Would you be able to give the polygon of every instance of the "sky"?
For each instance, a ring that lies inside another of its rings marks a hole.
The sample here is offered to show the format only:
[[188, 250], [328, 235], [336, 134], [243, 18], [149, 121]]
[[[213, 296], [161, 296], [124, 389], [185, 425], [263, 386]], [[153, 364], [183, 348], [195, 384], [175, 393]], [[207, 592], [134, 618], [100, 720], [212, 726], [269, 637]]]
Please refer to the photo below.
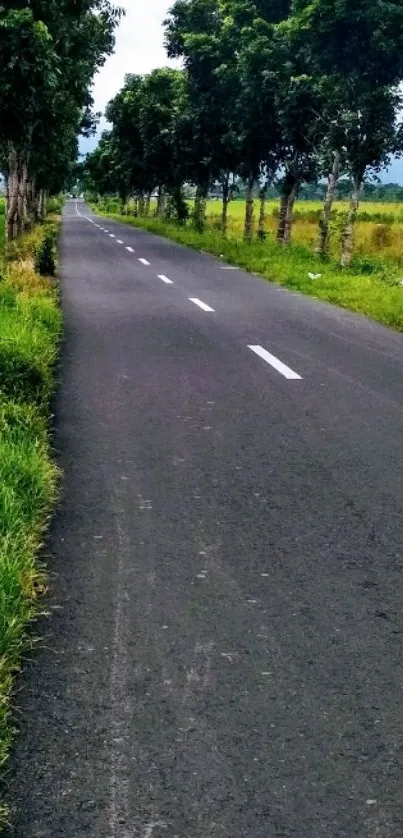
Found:
[[[108, 59], [105, 65], [96, 77], [94, 87], [95, 110], [103, 112], [107, 103], [123, 85], [125, 73], [146, 73], [157, 67], [170, 65], [163, 46], [163, 21], [174, 0], [123, 0], [117, 0], [118, 4], [124, 8], [126, 12], [117, 32], [115, 54]], [[381, 180], [385, 182], [395, 182], [403, 184], [403, 160], [396, 160], [388, 170], [381, 173]], [[97, 138], [82, 140], [80, 151], [87, 154], [97, 143]], [[100, 130], [104, 127], [101, 121]]]
[[163, 21], [169, 9], [173, 4], [173, 0], [117, 0], [117, 4], [125, 9], [126, 14], [121, 22], [117, 32], [115, 54], [107, 62], [96, 78], [94, 89], [95, 102], [97, 110], [104, 110], [106, 104], [121, 87], [126, 73], [145, 73], [155, 68], [169, 64], [163, 45]]
[[[121, 89], [126, 73], [144, 74], [155, 68], [172, 64], [167, 58], [163, 44], [164, 37], [163, 22], [169, 9], [173, 4], [173, 0], [124, 0], [116, 0], [116, 4], [124, 8], [126, 13], [117, 31], [115, 53], [107, 61], [105, 65], [96, 76], [93, 91], [96, 111], [104, 112], [106, 104]], [[86, 153], [92, 150], [97, 143], [97, 138], [81, 141], [81, 152]], [[99, 128], [103, 128], [102, 120]]]

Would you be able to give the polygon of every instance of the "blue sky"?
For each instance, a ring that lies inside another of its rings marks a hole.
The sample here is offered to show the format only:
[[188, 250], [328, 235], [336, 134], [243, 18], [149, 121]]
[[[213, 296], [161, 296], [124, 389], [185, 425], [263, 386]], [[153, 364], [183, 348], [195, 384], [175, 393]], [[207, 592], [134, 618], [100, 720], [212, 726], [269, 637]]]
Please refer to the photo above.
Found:
[[[126, 73], [146, 73], [157, 67], [169, 65], [163, 45], [163, 22], [168, 10], [172, 4], [172, 0], [142, 0], [141, 4], [133, 0], [120, 0], [119, 5], [124, 7], [126, 14], [120, 25], [117, 35], [115, 54], [110, 57], [95, 79], [94, 89], [95, 107], [97, 111], [104, 111], [106, 104], [121, 87]], [[396, 182], [403, 185], [403, 160], [395, 160], [389, 169], [382, 172], [380, 176], [383, 182]], [[82, 141], [81, 150], [84, 154], [96, 146], [97, 139]]]
[[388, 170], [382, 172], [380, 176], [383, 182], [391, 182], [398, 183], [403, 186], [403, 159], [398, 159], [400, 160], [395, 160], [391, 166]]

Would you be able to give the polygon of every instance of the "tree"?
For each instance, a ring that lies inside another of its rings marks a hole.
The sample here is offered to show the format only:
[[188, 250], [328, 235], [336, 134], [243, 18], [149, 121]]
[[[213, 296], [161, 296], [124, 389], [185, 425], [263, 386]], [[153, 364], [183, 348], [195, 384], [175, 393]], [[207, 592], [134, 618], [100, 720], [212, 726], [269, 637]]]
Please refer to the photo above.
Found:
[[197, 229], [203, 230], [205, 221], [205, 203], [209, 187], [214, 180], [222, 182], [224, 198], [222, 220], [224, 231], [226, 226], [226, 210], [229, 193], [229, 174], [237, 169], [237, 147], [229, 125], [229, 110], [234, 97], [234, 47], [223, 31], [223, 5], [217, 0], [178, 0], [172, 8], [166, 21], [166, 44], [169, 57], [183, 57], [187, 82], [187, 115], [182, 121], [182, 139], [188, 150], [187, 162], [189, 178], [196, 186], [194, 222]]
[[292, 10], [294, 14], [290, 23], [296, 50], [307, 55], [314, 72], [326, 94], [322, 115], [325, 127], [325, 156], [329, 162], [329, 185], [320, 224], [317, 252], [324, 257], [328, 250], [330, 213], [339, 175], [344, 166], [352, 181], [351, 201], [343, 238], [341, 262], [345, 267], [351, 262], [353, 230], [363, 181], [368, 169], [378, 171], [396, 147], [395, 121], [397, 109], [396, 86], [403, 76], [403, 7], [400, 0], [374, 0], [370, 4], [365, 0], [358, 0], [353, 4], [345, 0], [293, 0]]
[[184, 72], [168, 68], [156, 69], [143, 80], [141, 101], [139, 115], [139, 127], [143, 150], [143, 162], [148, 180], [154, 190], [158, 186], [157, 216], [162, 214], [164, 203], [164, 194], [166, 190], [179, 190], [182, 184], [180, 155], [178, 154], [179, 148], [178, 124], [182, 114], [186, 81]]
[[2, 76], [0, 95], [0, 150], [3, 170], [7, 181], [7, 233], [11, 239], [27, 224], [28, 208], [31, 212], [36, 203], [36, 188], [40, 180], [45, 193], [56, 182], [55, 171], [57, 167], [67, 170], [76, 151], [75, 137], [80, 131], [91, 104], [89, 89], [95, 71], [104, 61], [106, 56], [113, 48], [113, 34], [120, 12], [107, 0], [51, 0], [31, 0], [31, 2], [10, 2], [0, 7], [0, 69]]
[[397, 90], [380, 87], [368, 93], [367, 98], [360, 96], [359, 109], [352, 101], [351, 110], [346, 110], [343, 114], [346, 166], [352, 185], [352, 192], [341, 244], [341, 267], [349, 267], [352, 258], [354, 229], [363, 183], [368, 171], [377, 172], [390, 162], [390, 157], [400, 147], [400, 133], [396, 125], [396, 119], [402, 98]]
[[41, 109], [45, 107], [57, 88], [57, 76], [59, 65], [53, 46], [52, 38], [45, 24], [41, 21], [35, 21], [31, 9], [13, 10], [6, 12], [0, 10], [0, 63], [2, 82], [0, 89], [0, 142], [2, 167], [7, 179], [7, 214], [6, 231], [9, 238], [15, 237], [21, 230], [25, 192], [28, 180], [28, 165], [37, 118]]

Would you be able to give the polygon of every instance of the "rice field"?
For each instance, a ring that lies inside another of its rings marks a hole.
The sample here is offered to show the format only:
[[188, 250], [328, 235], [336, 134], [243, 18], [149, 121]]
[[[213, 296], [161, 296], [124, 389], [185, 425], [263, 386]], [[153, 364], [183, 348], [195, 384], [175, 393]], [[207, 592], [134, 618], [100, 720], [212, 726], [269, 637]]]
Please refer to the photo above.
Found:
[[[364, 202], [360, 207], [356, 229], [354, 255], [358, 257], [375, 261], [393, 261], [395, 265], [403, 267], [403, 203], [376, 203]], [[311, 249], [315, 247], [318, 228], [318, 221], [322, 208], [322, 203], [314, 201], [296, 202], [294, 216], [293, 241]], [[332, 238], [331, 251], [333, 256], [337, 257], [340, 247], [340, 236], [343, 219], [348, 209], [348, 203], [339, 201], [334, 204], [332, 223]], [[232, 201], [228, 213], [229, 221], [228, 232], [237, 238], [242, 236], [245, 201]], [[279, 201], [268, 201], [266, 207], [266, 230], [269, 236], [275, 236], [278, 219]], [[220, 225], [221, 204], [220, 200], [209, 200], [207, 208], [208, 223], [214, 229], [218, 229]], [[255, 225], [257, 225], [259, 206], [255, 201]]]

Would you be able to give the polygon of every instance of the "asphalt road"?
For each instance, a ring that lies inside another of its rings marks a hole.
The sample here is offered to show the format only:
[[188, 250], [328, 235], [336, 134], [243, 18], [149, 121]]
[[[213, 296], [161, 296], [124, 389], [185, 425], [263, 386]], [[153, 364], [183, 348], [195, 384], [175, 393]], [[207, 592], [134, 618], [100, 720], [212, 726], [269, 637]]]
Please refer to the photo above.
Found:
[[65, 474], [63, 498], [53, 525], [48, 553], [52, 578], [51, 621], [42, 625], [47, 635], [23, 677], [20, 696], [21, 732], [11, 770], [8, 795], [15, 810], [12, 838], [399, 838], [403, 835], [403, 476], [403, 337], [364, 319], [278, 288], [220, 262], [143, 232], [94, 217], [87, 207], [70, 202], [65, 212], [61, 262], [66, 334], [56, 415], [56, 445]]

